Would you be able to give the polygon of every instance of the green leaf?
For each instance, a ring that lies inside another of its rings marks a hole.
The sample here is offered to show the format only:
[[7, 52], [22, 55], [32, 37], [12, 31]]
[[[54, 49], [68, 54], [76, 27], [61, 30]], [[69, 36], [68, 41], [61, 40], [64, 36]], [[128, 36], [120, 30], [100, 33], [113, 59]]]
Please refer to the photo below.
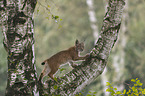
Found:
[[112, 85], [108, 82], [106, 82], [106, 86], [109, 86]]
[[117, 90], [116, 95], [122, 94], [120, 91], [118, 91]]
[[129, 92], [128, 90], [127, 95], [131, 93], [131, 90], [129, 88]]
[[54, 86], [55, 91], [58, 87], [57, 85], [54, 85]]
[[89, 93], [92, 93], [90, 90]]
[[134, 86], [137, 86], [137, 84], [134, 84]]
[[97, 94], [97, 92], [93, 92], [93, 94]]
[[123, 94], [127, 93], [126, 92], [126, 89], [124, 89]]
[[53, 17], [56, 19], [57, 19], [60, 17], [58, 16]]
[[114, 90], [117, 90], [117, 88], [114, 88]]
[[110, 94], [114, 96], [115, 92], [113, 92]]
[[145, 94], [145, 89], [143, 89], [142, 94]]
[[111, 89], [114, 89], [112, 88], [114, 87], [110, 86]]
[[139, 81], [141, 80], [137, 80], [137, 82], [136, 83], [140, 86], [144, 85]]
[[133, 82], [137, 81], [135, 79], [131, 79], [132, 83]]
[[133, 86], [132, 89], [134, 92], [136, 89], [136, 87]]
[[111, 92], [113, 90], [109, 88], [105, 90], [107, 91], [105, 92]]

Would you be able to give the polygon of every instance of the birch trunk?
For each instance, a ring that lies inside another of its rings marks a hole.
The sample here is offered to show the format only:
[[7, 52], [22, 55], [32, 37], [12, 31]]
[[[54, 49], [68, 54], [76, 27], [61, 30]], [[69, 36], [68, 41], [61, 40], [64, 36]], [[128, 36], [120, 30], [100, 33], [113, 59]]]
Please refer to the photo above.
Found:
[[[125, 54], [124, 50], [126, 45], [127, 39], [126, 33], [127, 31], [127, 27], [128, 15], [127, 11], [128, 13], [128, 0], [124, 1], [126, 2], [125, 9], [123, 15], [122, 21], [121, 32], [119, 36], [120, 39], [118, 41], [116, 45], [116, 47], [114, 47], [112, 53], [113, 51], [113, 57], [112, 55], [113, 59], [112, 57], [113, 63], [112, 61], [115, 75], [113, 76], [111, 81], [114, 83], [115, 88], [116, 88], [120, 91], [121, 91], [125, 88], [124, 87], [123, 83], [125, 78], [123, 77], [125, 73], [124, 74], [125, 64]], [[107, 78], [107, 70], [101, 75], [103, 76], [101, 76], [104, 83], [103, 82], [104, 88], [104, 94], [105, 96], [109, 96], [109, 94], [110, 93], [106, 92], [107, 87], [106, 86], [106, 82], [110, 81]], [[105, 0], [104, 1], [105, 3]]]
[[6, 52], [7, 50], [8, 56], [7, 58], [8, 62], [8, 75], [6, 91], [5, 95], [8, 96], [35, 96], [36, 94], [36, 88], [37, 80], [36, 69], [34, 63], [35, 63], [34, 48], [34, 41], [33, 22], [33, 18], [32, 18], [34, 10], [36, 4], [36, 0], [1, 0], [0, 3], [0, 13], [1, 13], [0, 17], [2, 29], [3, 37], [4, 37], [3, 42]]
[[[99, 33], [99, 32], [97, 24], [97, 17], [95, 16], [95, 12], [94, 7], [93, 0], [86, 0], [86, 2], [88, 6], [88, 12], [89, 18], [91, 25], [90, 23], [92, 30], [95, 41], [95, 44], [98, 39]], [[110, 93], [106, 92], [107, 86], [106, 88], [106, 83], [108, 80], [107, 75], [106, 77], [107, 69], [106, 67], [104, 70], [104, 71], [101, 76], [101, 82], [104, 88], [103, 89], [104, 92], [102, 92], [106, 95], [104, 96], [109, 96], [109, 94]], [[104, 6], [105, 4], [105, 12], [107, 12], [107, 3], [108, 2], [104, 1], [105, 2]]]
[[[104, 71], [101, 76], [101, 83], [103, 86], [103, 92], [104, 96], [109, 96], [109, 94], [110, 93], [106, 92], [107, 87], [106, 84], [107, 81], [108, 83], [109, 79], [107, 76], [107, 71], [108, 73], [107, 67], [106, 65], [106, 69], [105, 67]], [[103, 0], [104, 4], [105, 12], [107, 12], [107, 9], [108, 5], [106, 0]]]

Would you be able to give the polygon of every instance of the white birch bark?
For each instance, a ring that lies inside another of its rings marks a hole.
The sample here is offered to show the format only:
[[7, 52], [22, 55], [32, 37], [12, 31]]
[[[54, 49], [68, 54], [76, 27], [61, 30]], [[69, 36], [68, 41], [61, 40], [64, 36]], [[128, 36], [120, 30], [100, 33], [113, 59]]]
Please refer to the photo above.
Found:
[[[94, 7], [93, 0], [86, 0], [86, 2], [88, 6], [88, 11], [89, 19], [91, 24], [90, 24], [92, 29], [95, 42], [95, 44], [98, 38], [99, 32], [97, 24], [97, 17], [95, 16], [95, 12]], [[106, 92], [107, 87], [106, 86], [106, 82], [108, 82], [108, 79], [106, 74], [107, 72], [107, 68], [105, 68], [101, 76], [101, 82], [103, 86], [103, 94], [104, 92], [105, 96], [109, 96], [109, 94], [110, 93]], [[105, 7], [105, 12], [107, 12], [107, 2], [104, 1], [105, 5], [104, 3]]]
[[[113, 64], [114, 70], [116, 74], [113, 78], [113, 80], [110, 80], [115, 83], [116, 83], [115, 87], [119, 90], [122, 91], [124, 88], [124, 86], [122, 82], [124, 81], [124, 77], [123, 79], [124, 74], [125, 58], [125, 54], [124, 49], [126, 45], [127, 40], [127, 36], [125, 34], [127, 31], [127, 27], [128, 13], [127, 14], [128, 8], [128, 0], [124, 1], [126, 2], [125, 11], [123, 14], [122, 23], [120, 36], [119, 34], [119, 38], [122, 38], [120, 39], [119, 39], [117, 45], [119, 45], [119, 48], [118, 46], [114, 47], [113, 51], [114, 55], [113, 58]], [[104, 95], [107, 96], [109, 96], [109, 92], [106, 92], [107, 87], [106, 86], [106, 82], [108, 82], [109, 81], [107, 77], [107, 70], [105, 70], [101, 76], [102, 80], [102, 83], [104, 87], [103, 86], [104, 91]], [[105, 3], [107, 2], [104, 0], [104, 4]], [[120, 52], [115, 52], [115, 51], [119, 51]]]
[[[106, 82], [109, 82], [107, 75], [108, 70], [107, 69], [107, 65], [105, 69], [104, 70], [104, 71], [101, 76], [101, 83], [103, 87], [103, 92], [104, 96], [109, 96], [109, 94], [110, 93], [106, 92], [107, 86], [106, 87]], [[103, 0], [105, 8], [104, 6], [105, 10], [106, 13], [107, 11], [107, 9], [108, 5], [106, 0]]]
[[37, 0], [1, 0], [0, 3], [0, 14], [1, 12], [0, 18], [1, 22], [0, 23], [2, 27], [3, 39], [3, 43], [8, 55], [7, 59], [8, 61], [8, 73], [7, 86], [5, 95], [8, 96], [36, 96], [37, 81], [37, 77], [35, 65], [34, 45], [34, 39], [33, 20], [33, 14]]

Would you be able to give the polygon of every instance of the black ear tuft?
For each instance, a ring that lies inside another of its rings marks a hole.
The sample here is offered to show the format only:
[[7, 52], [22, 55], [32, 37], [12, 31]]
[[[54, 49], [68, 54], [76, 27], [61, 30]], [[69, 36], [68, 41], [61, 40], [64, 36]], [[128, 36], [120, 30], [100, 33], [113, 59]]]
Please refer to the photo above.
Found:
[[41, 65], [44, 65], [45, 63], [46, 62], [42, 62]]
[[79, 44], [79, 41], [76, 39], [75, 43], [76, 45]]

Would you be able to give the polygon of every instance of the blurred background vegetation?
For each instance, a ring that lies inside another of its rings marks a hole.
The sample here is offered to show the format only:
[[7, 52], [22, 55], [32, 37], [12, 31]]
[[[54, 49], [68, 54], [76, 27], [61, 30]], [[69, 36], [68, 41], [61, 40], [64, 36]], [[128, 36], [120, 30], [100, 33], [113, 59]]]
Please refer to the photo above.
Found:
[[[85, 0], [47, 0], [39, 0], [36, 7], [34, 15], [34, 19], [35, 47], [36, 65], [37, 69], [38, 77], [44, 66], [41, 66], [41, 62], [47, 58], [60, 51], [68, 48], [71, 46], [73, 46], [76, 39], [83, 41], [85, 40], [85, 49], [81, 56], [91, 51], [94, 46], [95, 39], [93, 35], [93, 32], [91, 28], [90, 23], [88, 12], [88, 7]], [[121, 85], [127, 89], [131, 79], [134, 78], [139, 78], [144, 85], [142, 86], [145, 87], [145, 49], [145, 33], [144, 35], [145, 29], [145, 0], [128, 0], [128, 9], [123, 12], [128, 14], [128, 16], [125, 23], [126, 31], [124, 35], [121, 35], [123, 29], [120, 31], [118, 39], [120, 39], [116, 43], [110, 54], [106, 68], [106, 73], [100, 76], [82, 91], [83, 94], [94, 94], [90, 92], [94, 92], [95, 96], [105, 96], [104, 86], [102, 81], [105, 75], [106, 81], [112, 83], [116, 86]], [[1, 31], [0, 34], [0, 77], [1, 75], [0, 82], [0, 95], [4, 96], [6, 86], [7, 78], [7, 56], [6, 52], [3, 47], [3, 39]], [[98, 31], [100, 32], [105, 12], [106, 2], [105, 0], [94, 0], [93, 4], [94, 6], [95, 15], [97, 20], [96, 25], [98, 27]], [[122, 74], [121, 78], [117, 78], [116, 73], [117, 68], [113, 65], [115, 58], [113, 57], [120, 55], [124, 51], [124, 55], [123, 59], [119, 58], [125, 62], [116, 67], [124, 66], [117, 74], [117, 75]], [[61, 76], [72, 69], [69, 65], [64, 65], [59, 72], [57, 72], [56, 76]], [[123, 39], [127, 38], [125, 42], [125, 47], [120, 48], [120, 43]], [[54, 19], [53, 16], [59, 18]], [[122, 17], [125, 18], [127, 17]]]

